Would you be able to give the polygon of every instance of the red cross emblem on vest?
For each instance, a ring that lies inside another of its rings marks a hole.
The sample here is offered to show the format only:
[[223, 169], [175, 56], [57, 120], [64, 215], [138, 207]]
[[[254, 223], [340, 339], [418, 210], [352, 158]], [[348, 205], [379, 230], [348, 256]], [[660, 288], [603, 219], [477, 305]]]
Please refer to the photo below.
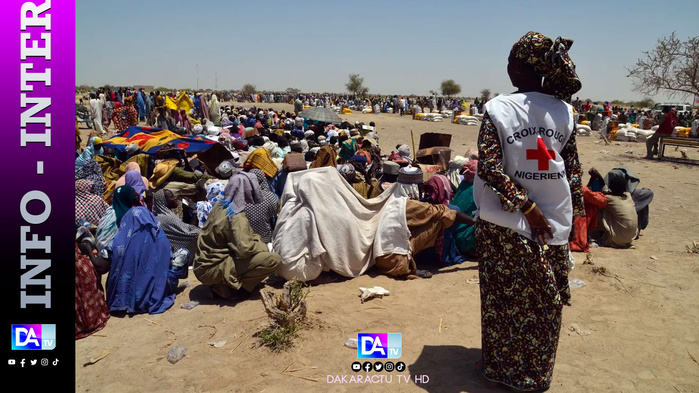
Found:
[[542, 138], [537, 136], [537, 149], [526, 149], [526, 160], [538, 160], [538, 171], [549, 171], [549, 161], [555, 160], [555, 150], [548, 150]]

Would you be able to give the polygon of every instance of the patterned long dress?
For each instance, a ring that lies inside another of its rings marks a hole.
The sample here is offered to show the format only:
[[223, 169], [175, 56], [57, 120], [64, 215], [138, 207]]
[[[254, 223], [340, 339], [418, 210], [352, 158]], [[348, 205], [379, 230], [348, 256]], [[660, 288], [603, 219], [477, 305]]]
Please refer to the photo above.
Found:
[[[476, 242], [479, 255], [479, 271], [481, 298], [482, 347], [483, 374], [486, 378], [524, 391], [544, 389], [550, 386], [561, 325], [563, 304], [570, 305], [570, 292], [567, 273], [568, 245], [542, 245], [519, 234], [514, 230], [496, 225], [479, 219], [476, 224]], [[478, 137], [479, 160], [478, 175], [500, 198], [504, 210], [512, 212], [520, 210], [527, 200], [527, 192], [516, 184], [505, 172], [502, 163], [503, 154], [496, 127], [486, 113]], [[578, 159], [575, 131], [562, 151], [572, 196], [574, 216], [584, 216], [584, 208], [581, 179], [582, 169]]]
[[80, 339], [88, 336], [104, 328], [109, 318], [109, 311], [106, 303], [104, 291], [100, 280], [89, 258], [81, 253], [76, 243], [75, 251], [75, 340]]

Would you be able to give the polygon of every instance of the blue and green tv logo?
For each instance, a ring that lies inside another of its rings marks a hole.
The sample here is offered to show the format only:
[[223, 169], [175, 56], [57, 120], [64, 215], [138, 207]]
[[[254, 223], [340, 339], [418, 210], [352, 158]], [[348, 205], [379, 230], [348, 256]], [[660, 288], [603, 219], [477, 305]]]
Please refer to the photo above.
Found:
[[401, 357], [402, 353], [402, 337], [401, 333], [358, 333], [358, 358], [381, 358], [396, 359]]
[[12, 324], [12, 350], [53, 350], [56, 346], [56, 324]]

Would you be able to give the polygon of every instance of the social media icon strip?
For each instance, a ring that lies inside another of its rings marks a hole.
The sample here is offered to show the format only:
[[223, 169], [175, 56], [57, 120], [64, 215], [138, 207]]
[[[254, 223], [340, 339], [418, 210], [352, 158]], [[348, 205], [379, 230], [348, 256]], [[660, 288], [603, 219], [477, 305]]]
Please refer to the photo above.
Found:
[[394, 363], [389, 361], [385, 363], [384, 368], [386, 372], [390, 372], [394, 371], [395, 367]]
[[357, 372], [361, 371], [362, 369], [362, 365], [360, 362], [356, 361], [354, 362], [353, 362], [351, 367], [352, 371]]
[[402, 353], [402, 337], [401, 333], [358, 333], [358, 345], [357, 349], [358, 353], [357, 357], [361, 359], [378, 358], [383, 358], [396, 359], [401, 357]]
[[374, 362], [374, 371], [379, 372], [383, 371], [384, 366], [382, 362], [378, 361], [376, 362]]
[[56, 346], [56, 324], [12, 324], [12, 350], [53, 350]]
[[362, 364], [362, 369], [366, 372], [371, 372], [372, 368], [373, 370], [373, 365], [371, 362], [367, 361]]

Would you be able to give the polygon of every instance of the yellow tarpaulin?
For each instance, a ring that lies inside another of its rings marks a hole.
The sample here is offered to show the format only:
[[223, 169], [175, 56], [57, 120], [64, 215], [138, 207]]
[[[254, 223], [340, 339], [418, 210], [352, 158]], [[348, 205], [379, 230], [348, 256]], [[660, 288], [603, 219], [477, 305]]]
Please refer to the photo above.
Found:
[[113, 144], [126, 145], [133, 142], [137, 144], [140, 150], [146, 152], [153, 148], [158, 147], [170, 142], [178, 143], [181, 139], [181, 136], [168, 130], [162, 130], [149, 133], [138, 133], [130, 137], [126, 138], [119, 136], [112, 137], [108, 141]]
[[173, 100], [170, 97], [166, 97], [166, 101], [165, 106], [170, 109], [179, 110], [183, 109], [189, 112], [194, 106], [194, 104], [186, 93], [182, 92], [178, 97]]

